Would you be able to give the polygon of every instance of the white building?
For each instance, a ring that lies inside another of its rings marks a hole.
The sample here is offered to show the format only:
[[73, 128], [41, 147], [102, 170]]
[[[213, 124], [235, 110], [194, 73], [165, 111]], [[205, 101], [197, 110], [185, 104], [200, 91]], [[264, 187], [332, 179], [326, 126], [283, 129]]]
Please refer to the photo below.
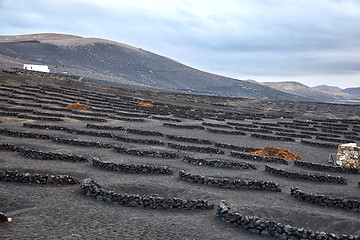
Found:
[[24, 64], [23, 68], [26, 70], [35, 71], [46, 72], [50, 72], [50, 70], [48, 66], [46, 65], [38, 65], [28, 64]]

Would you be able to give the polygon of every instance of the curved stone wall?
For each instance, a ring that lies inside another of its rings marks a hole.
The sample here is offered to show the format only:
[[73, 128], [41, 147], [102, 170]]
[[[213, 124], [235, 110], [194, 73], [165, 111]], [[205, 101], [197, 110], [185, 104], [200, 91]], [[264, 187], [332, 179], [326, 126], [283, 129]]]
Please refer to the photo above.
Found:
[[138, 139], [125, 137], [118, 135], [113, 135], [113, 137], [116, 141], [117, 140], [130, 143], [146, 144], [149, 145], [165, 145], [165, 143], [159, 140], [149, 139]]
[[278, 135], [287, 136], [287, 137], [296, 138], [303, 138], [312, 139], [312, 136], [303, 134], [287, 133], [281, 132], [277, 132], [274, 134]]
[[241, 135], [245, 136], [246, 134], [246, 133], [239, 131], [232, 131], [222, 130], [218, 129], [206, 128], [206, 130], [212, 133], [221, 134], [239, 135]]
[[360, 238], [359, 236], [337, 234], [314, 231], [310, 229], [301, 228], [295, 227], [288, 225], [283, 225], [279, 223], [272, 221], [266, 221], [259, 218], [255, 216], [246, 216], [238, 212], [233, 212], [226, 202], [223, 199], [218, 206], [217, 215], [221, 220], [231, 224], [231, 225], [239, 227], [256, 234], [269, 237], [273, 237], [281, 239], [302, 239], [306, 240], [309, 239], [340, 240], [359, 240]]
[[163, 121], [165, 121], [180, 122], [182, 121], [180, 119], [176, 119], [167, 117], [163, 117], [153, 116], [150, 118]]
[[311, 174], [295, 172], [287, 171], [283, 169], [277, 169], [272, 167], [268, 165], [265, 166], [265, 171], [266, 171], [272, 174], [277, 175], [284, 177], [301, 180], [306, 180], [318, 182], [331, 183], [343, 184], [347, 184], [347, 180], [344, 178], [340, 176], [335, 176], [319, 174]]
[[304, 131], [299, 132], [302, 134], [308, 135], [321, 136], [328, 137], [339, 138], [340, 136], [338, 135], [326, 133], [310, 132]]
[[270, 181], [251, 180], [237, 179], [229, 180], [231, 179], [209, 177], [198, 175], [194, 175], [189, 173], [184, 170], [180, 170], [179, 175], [180, 179], [186, 181], [193, 183], [198, 183], [202, 184], [215, 186], [223, 188], [232, 189], [242, 189], [268, 191], [273, 191], [280, 192], [281, 190], [278, 183]]
[[336, 144], [324, 143], [320, 143], [312, 141], [305, 140], [301, 139], [301, 143], [308, 145], [319, 147], [328, 148], [332, 148], [337, 149], [338, 147], [338, 145]]
[[360, 213], [360, 200], [342, 198], [326, 196], [326, 195], [317, 194], [309, 193], [302, 191], [297, 188], [291, 188], [291, 195], [296, 198], [302, 201], [308, 202], [326, 207], [331, 207], [340, 208], [351, 211]]
[[80, 183], [78, 179], [67, 175], [55, 175], [41, 174], [19, 173], [18, 171], [14, 171], [6, 170], [4, 171], [0, 170], [0, 181], [7, 182], [17, 182], [31, 184], [61, 184], [59, 185], [69, 184], [71, 185]]
[[184, 162], [200, 165], [222, 168], [226, 168], [245, 169], [256, 169], [256, 167], [252, 164], [244, 162], [225, 161], [217, 160], [197, 159], [193, 158], [189, 156], [185, 156], [183, 159]]
[[176, 153], [165, 151], [160, 151], [144, 150], [132, 149], [128, 149], [123, 147], [117, 146], [115, 146], [114, 149], [117, 152], [124, 154], [134, 155], [139, 156], [153, 157], [164, 158], [179, 158], [179, 157]]
[[5, 151], [21, 152], [20, 151], [20, 147], [10, 144], [5, 143], [1, 143], [0, 146], [0, 150]]
[[257, 155], [249, 153], [248, 153], [230, 152], [230, 156], [242, 159], [245, 159], [258, 161], [271, 162], [281, 163], [287, 165], [288, 165], [288, 161], [286, 159], [274, 157], [264, 156]]
[[125, 129], [124, 127], [120, 126], [110, 126], [102, 125], [98, 125], [87, 123], [86, 127], [89, 128], [97, 129], [110, 130], [120, 130], [124, 131]]
[[265, 135], [253, 133], [249, 136], [261, 139], [270, 140], [284, 141], [295, 142], [295, 139], [293, 138], [288, 137], [284, 137], [269, 135]]
[[200, 130], [204, 130], [205, 128], [205, 127], [198, 125], [183, 125], [175, 124], [167, 123], [163, 123], [163, 126], [170, 127], [178, 128], [187, 129]]
[[158, 166], [146, 165], [140, 164], [142, 165], [136, 164], [120, 164], [108, 162], [101, 161], [97, 158], [93, 158], [92, 163], [93, 166], [102, 168], [106, 170], [117, 171], [129, 173], [143, 173], [164, 174], [173, 174], [173, 170], [170, 168], [166, 166]]
[[66, 115], [62, 114], [54, 113], [42, 112], [34, 110], [32, 112], [33, 115], [43, 115], [55, 117], [66, 117]]
[[266, 129], [274, 131], [283, 132], [291, 133], [295, 133], [297, 131], [290, 129], [286, 129], [277, 127], [261, 126], [262, 129]]
[[235, 130], [243, 131], [247, 132], [251, 132], [251, 133], [255, 132], [266, 133], [272, 134], [273, 132], [271, 130], [265, 129], [251, 129], [243, 127], [235, 127]]
[[254, 148], [248, 147], [238, 146], [230, 144], [220, 143], [215, 143], [215, 146], [218, 147], [228, 149], [244, 152], [250, 152], [254, 150]]
[[57, 153], [47, 152], [43, 152], [34, 150], [26, 149], [21, 147], [19, 153], [23, 156], [29, 158], [39, 159], [44, 160], [58, 160], [62, 161], [79, 162], [87, 162], [88, 160], [84, 157], [80, 155], [72, 155]]
[[50, 121], [62, 121], [64, 120], [60, 118], [50, 117], [41, 117], [33, 116], [25, 114], [21, 114], [17, 115], [18, 118], [27, 119], [35, 120]]
[[66, 127], [56, 126], [52, 125], [38, 124], [27, 123], [23, 123], [23, 127], [39, 129], [55, 130], [60, 131], [67, 131], [68, 128]]
[[339, 172], [343, 173], [360, 174], [360, 169], [356, 168], [343, 167], [341, 166], [328, 165], [313, 163], [302, 161], [295, 160], [294, 163], [295, 166], [303, 167], [316, 170], [324, 171]]
[[194, 151], [203, 153], [216, 154], [225, 154], [223, 150], [215, 148], [209, 147], [205, 147], [195, 146], [185, 145], [170, 143], [168, 143], [168, 147], [176, 149], [184, 150], [189, 151]]
[[101, 186], [91, 179], [87, 178], [81, 182], [81, 186], [82, 192], [85, 196], [93, 197], [100, 201], [105, 201], [122, 205], [130, 207], [140, 207], [152, 209], [182, 209], [186, 210], [197, 209], [204, 210], [213, 209], [214, 205], [207, 200], [187, 200], [180, 198], [167, 198], [155, 196], [141, 196], [137, 194], [126, 194], [116, 193], [113, 191], [109, 191], [103, 190]]
[[11, 116], [16, 117], [20, 114], [17, 112], [0, 112], [0, 116]]
[[150, 136], [157, 136], [164, 137], [164, 134], [160, 132], [144, 130], [139, 129], [135, 129], [127, 128], [126, 131], [128, 133], [141, 135]]
[[202, 125], [207, 126], [221, 128], [227, 128], [232, 129], [234, 128], [230, 126], [225, 124], [216, 124], [212, 123], [202, 122]]
[[[165, 143], [159, 140], [149, 139], [137, 139], [125, 137], [108, 132], [88, 131], [66, 128], [67, 127], [56, 126], [33, 124], [24, 123], [23, 126], [25, 127], [42, 129], [53, 130], [61, 131], [65, 131], [71, 134], [86, 135], [100, 137], [110, 138], [121, 141], [125, 142], [134, 143], [144, 144], [155, 145], [165, 145]], [[47, 139], [52, 139], [53, 137], [46, 135], [42, 135], [50, 137]], [[1, 128], [0, 130], [0, 135], [1, 133]]]
[[43, 139], [50, 140], [52, 139], [51, 136], [45, 134], [41, 134], [25, 132], [20, 132], [11, 130], [1, 127], [0, 130], [0, 134], [9, 136], [14, 137], [30, 138]]
[[166, 135], [166, 136], [168, 139], [178, 141], [192, 143], [201, 144], [205, 144], [212, 145], [212, 141], [204, 139], [194, 138], [185, 137], [172, 135]]
[[343, 139], [332, 138], [326, 137], [316, 136], [315, 139], [322, 141], [332, 142], [336, 142], [340, 144], [347, 143], [347, 141]]
[[52, 141], [57, 143], [73, 145], [77, 146], [88, 147], [105, 148], [113, 148], [114, 146], [113, 144], [96, 142], [92, 141], [81, 141], [77, 140], [69, 139], [58, 137], [54, 137], [52, 140]]
[[[243, 127], [250, 128], [259, 128], [259, 126], [255, 124], [247, 124], [241, 123], [231, 122], [227, 122], [228, 125]], [[242, 120], [244, 120], [243, 118]]]

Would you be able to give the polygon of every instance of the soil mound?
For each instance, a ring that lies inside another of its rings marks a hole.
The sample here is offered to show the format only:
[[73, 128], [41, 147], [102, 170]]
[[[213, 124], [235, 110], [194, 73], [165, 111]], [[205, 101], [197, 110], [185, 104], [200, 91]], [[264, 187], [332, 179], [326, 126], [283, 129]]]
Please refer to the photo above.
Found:
[[277, 147], [266, 147], [264, 148], [260, 148], [254, 149], [251, 153], [258, 155], [265, 156], [269, 156], [283, 158], [289, 160], [297, 160], [301, 161], [302, 160], [301, 157], [296, 154], [293, 153], [289, 150]]
[[66, 106], [67, 109], [80, 110], [86, 110], [88, 109], [86, 105], [84, 104], [76, 103], [72, 103], [74, 104], [68, 104], [70, 105]]
[[153, 108], [155, 105], [149, 102], [142, 102], [138, 104], [138, 106], [145, 107]]

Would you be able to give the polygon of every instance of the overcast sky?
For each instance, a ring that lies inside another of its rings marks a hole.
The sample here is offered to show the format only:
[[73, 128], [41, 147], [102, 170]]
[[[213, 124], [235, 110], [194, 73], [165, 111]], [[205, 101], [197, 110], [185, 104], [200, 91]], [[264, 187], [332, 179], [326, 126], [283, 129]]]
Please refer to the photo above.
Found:
[[190, 66], [203, 70], [244, 80], [251, 79], [258, 81], [298, 81], [310, 86], [325, 84], [343, 87], [360, 87], [360, 0], [188, 0], [15, 0], [0, 0], [0, 35], [28, 34], [50, 32], [71, 34], [87, 37], [99, 37], [124, 43], [148, 50], [171, 58]]

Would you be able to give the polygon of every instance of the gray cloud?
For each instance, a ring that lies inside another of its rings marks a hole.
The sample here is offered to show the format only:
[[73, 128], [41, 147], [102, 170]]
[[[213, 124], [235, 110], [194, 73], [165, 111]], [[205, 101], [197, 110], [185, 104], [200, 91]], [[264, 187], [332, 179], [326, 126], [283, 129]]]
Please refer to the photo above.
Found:
[[[191, 66], [212, 72], [239, 78], [247, 77], [263, 81], [269, 80], [300, 79], [311, 85], [323, 84], [338, 85], [342, 87], [359, 86], [360, 81], [353, 80], [360, 76], [360, 40], [360, 29], [358, 24], [360, 20], [360, 2], [356, 0], [319, 0], [315, 1], [261, 0], [225, 0], [220, 2], [215, 0], [180, 1], [144, 0], [122, 1], [100, 0], [78, 1], [70, 0], [54, 1], [38, 0], [0, 0], [0, 34], [4, 35], [49, 32], [67, 33], [89, 37], [100, 37], [122, 42], [139, 47], [167, 56]], [[344, 81], [329, 82], [329, 79], [337, 79], [338, 76]]]

